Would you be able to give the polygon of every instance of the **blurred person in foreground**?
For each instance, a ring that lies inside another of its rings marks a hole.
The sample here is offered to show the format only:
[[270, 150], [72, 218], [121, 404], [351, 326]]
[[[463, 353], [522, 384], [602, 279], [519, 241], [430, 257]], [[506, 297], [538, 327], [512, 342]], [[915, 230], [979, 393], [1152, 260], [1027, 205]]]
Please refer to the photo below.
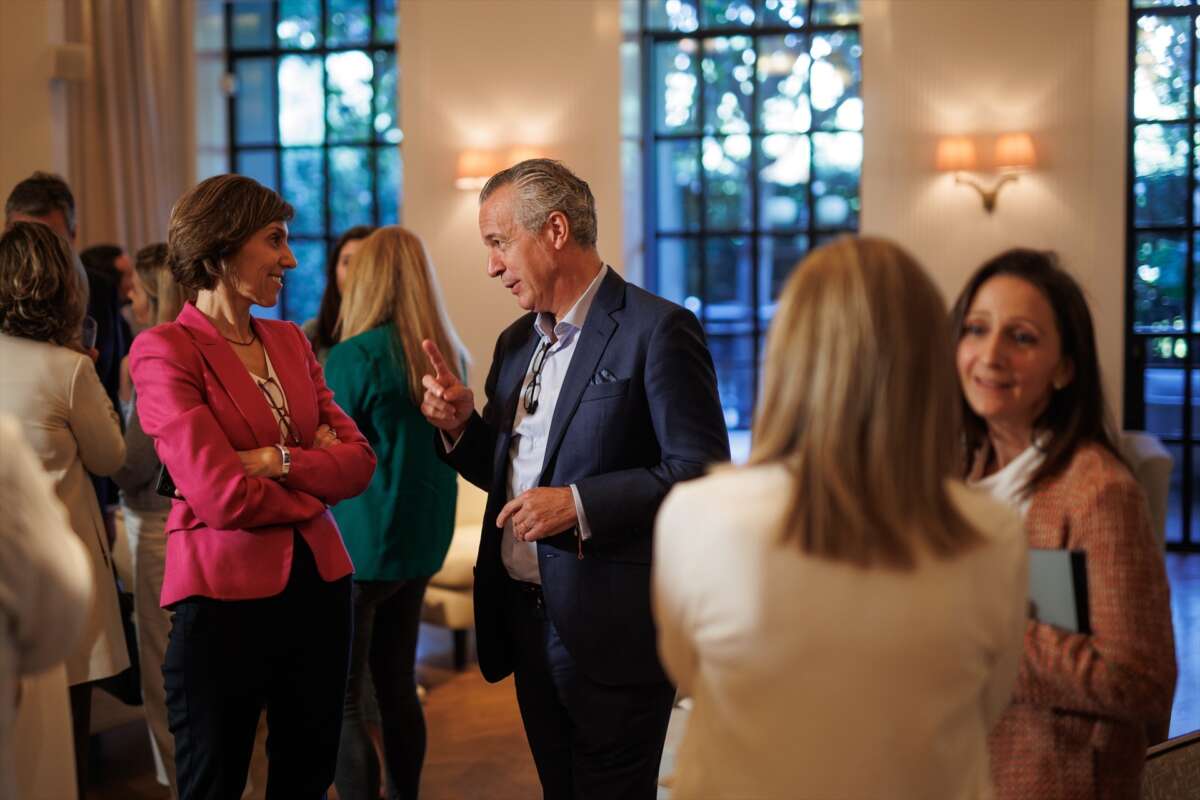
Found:
[[[170, 623], [170, 614], [159, 606], [165, 565], [166, 545], [165, 527], [172, 500], [157, 493], [155, 487], [161, 464], [154, 450], [153, 441], [143, 430], [131, 396], [125, 430], [126, 458], [124, 465], [112, 478], [120, 488], [126, 535], [134, 558], [134, 611], [136, 620], [143, 708], [154, 744], [174, 797], [176, 793], [173, 739], [168, 728], [162, 672]], [[167, 245], [160, 243], [147, 246], [137, 253], [130, 307], [135, 329], [142, 330], [175, 320], [185, 301], [184, 292], [174, 279], [167, 263]]]
[[176, 281], [195, 296], [173, 321], [145, 331], [135, 339], [130, 361], [139, 419], [174, 483], [177, 496], [166, 521], [167, 547], [161, 604], [174, 612], [163, 667], [169, 725], [175, 740], [176, 779], [181, 800], [227, 800], [243, 793], [261, 709], [266, 706], [269, 732], [267, 798], [323, 799], [334, 777], [351, 637], [351, 564], [329, 507], [366, 489], [376, 460], [353, 421], [336, 405], [303, 333], [293, 323], [252, 318], [251, 306], [274, 307], [288, 271], [296, 267], [286, 228], [294, 209], [275, 192], [244, 176], [218, 175], [201, 182], [175, 202], [168, 229], [169, 262]]
[[0, 410], [19, 419], [29, 443], [54, 481], [56, 493], [68, 510], [72, 528], [89, 553], [96, 591], [84, 633], [66, 662], [75, 740], [76, 772], [81, 797], [86, 784], [92, 686], [95, 681], [120, 673], [130, 665], [113, 576], [110, 546], [97, 498], [88, 474], [111, 476], [124, 462], [125, 448], [117, 415], [99, 380], [92, 358], [78, 350], [79, 325], [84, 315], [84, 289], [65, 240], [41, 222], [15, 222], [0, 237], [0, 364]]
[[953, 319], [965, 430], [967, 477], [1024, 516], [1030, 547], [1085, 552], [1091, 633], [1074, 633], [1029, 618], [1025, 623], [1022, 664], [1012, 704], [991, 736], [992, 766], [999, 798], [1055, 797], [1060, 800], [1137, 799], [1146, 748], [1166, 736], [1176, 674], [1169, 592], [1162, 552], [1150, 525], [1145, 495], [1119, 455], [1104, 399], [1091, 315], [1081, 289], [1050, 252], [1019, 249], [1005, 252], [983, 265], [971, 278], [955, 303]]
[[750, 462], [678, 487], [666, 498], [656, 524], [654, 595], [660, 648], [668, 673], [695, 703], [677, 758], [672, 798], [946, 798], [981, 800], [992, 797], [985, 737], [1008, 702], [1019, 660], [1028, 564], [1018, 517], [957, 479], [957, 403], [943, 299], [922, 268], [904, 251], [886, 240], [846, 237], [816, 250], [798, 265], [783, 289], [770, 331]]
[[339, 341], [337, 330], [340, 310], [352, 261], [363, 241], [375, 230], [372, 226], [360, 225], [348, 229], [338, 239], [330, 251], [327, 263], [325, 288], [321, 300], [317, 316], [304, 322], [302, 327], [320, 363], [324, 364], [332, 347]]
[[333, 511], [355, 565], [354, 592], [355, 629], [336, 783], [340, 800], [364, 800], [378, 797], [381, 777], [364, 722], [364, 679], [368, 671], [374, 684], [382, 726], [384, 757], [396, 798], [417, 798], [425, 746], [425, 724], [416, 689], [415, 662], [422, 600], [429, 578], [441, 568], [453, 533], [457, 492], [457, 474], [440, 460], [429, 443], [435, 432], [420, 412], [426, 359], [421, 342], [427, 337], [461, 366], [467, 356], [446, 314], [423, 244], [413, 233], [396, 225], [378, 229], [361, 243], [341, 301], [341, 342], [331, 350], [326, 365], [327, 382], [338, 402], [363, 430], [377, 458], [377, 469], [365, 493], [340, 503]]
[[74, 797], [76, 790], [72, 737], [64, 659], [72, 652], [88, 621], [94, 578], [88, 553], [71, 528], [68, 516], [39, 460], [25, 440], [19, 420], [0, 413], [0, 508], [5, 509], [0, 521], [0, 800]]
[[653, 798], [674, 692], [659, 662], [650, 610], [650, 574], [653, 519], [664, 496], [673, 484], [699, 476], [711, 463], [729, 460], [728, 440], [712, 361], [700, 323], [691, 312], [626, 282], [598, 255], [595, 201], [589, 186], [559, 161], [532, 158], [494, 175], [480, 193], [479, 223], [490, 277], [497, 278], [525, 313], [500, 334], [485, 384], [486, 406], [476, 413], [473, 394], [434, 342], [425, 343], [435, 373], [425, 375], [422, 412], [441, 433], [434, 441], [443, 458], [488, 495], [474, 585], [475, 616], [480, 668], [488, 681], [498, 682], [512, 673], [525, 730], [546, 798]]

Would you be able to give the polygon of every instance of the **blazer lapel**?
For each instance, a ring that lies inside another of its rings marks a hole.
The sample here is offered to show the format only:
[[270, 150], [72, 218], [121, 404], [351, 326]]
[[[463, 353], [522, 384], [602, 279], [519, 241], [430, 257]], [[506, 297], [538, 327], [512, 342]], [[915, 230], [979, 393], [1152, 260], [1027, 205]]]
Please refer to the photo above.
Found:
[[249, 372], [209, 320], [189, 302], [180, 313], [176, 322], [186, 330], [198, 346], [199, 351], [225, 392], [246, 422], [260, 446], [274, 445], [278, 440], [279, 430], [273, 413]]
[[[504, 361], [497, 388], [497, 400], [501, 401], [497, 445], [494, 466], [494, 474], [507, 476], [507, 461], [508, 450], [511, 443], [512, 430], [524, 380], [535, 349], [540, 339], [533, 327], [532, 320], [536, 318], [532, 316], [527, 340]], [[507, 477], [502, 482], [507, 486]]]
[[541, 478], [543, 482], [551, 478], [545, 466], [551, 463], [584, 391], [611, 339], [618, 327], [617, 323], [612, 317], [613, 312], [623, 307], [625, 282], [611, 267], [598, 291], [582, 328], [577, 334], [579, 338], [556, 403], [543, 462]]

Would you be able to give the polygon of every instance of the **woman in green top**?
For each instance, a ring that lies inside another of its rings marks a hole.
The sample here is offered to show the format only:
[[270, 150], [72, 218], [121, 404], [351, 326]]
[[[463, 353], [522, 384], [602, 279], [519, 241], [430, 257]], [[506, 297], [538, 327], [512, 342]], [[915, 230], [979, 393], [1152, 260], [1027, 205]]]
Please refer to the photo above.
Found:
[[317, 316], [305, 321], [301, 327], [309, 341], [319, 362], [324, 365], [331, 349], [338, 341], [335, 334], [346, 280], [353, 258], [359, 246], [376, 228], [366, 225], [350, 227], [341, 235], [329, 253], [326, 272], [326, 282]]
[[362, 242], [348, 275], [339, 320], [341, 340], [331, 351], [325, 366], [325, 378], [339, 405], [351, 416], [369, 441], [379, 461], [367, 491], [332, 509], [355, 567], [354, 586], [355, 629], [335, 785], [342, 800], [377, 799], [380, 777], [362, 715], [364, 678], [368, 668], [375, 685], [382, 724], [386, 765], [398, 797], [416, 797], [425, 746], [425, 724], [416, 692], [414, 669], [421, 602], [429, 578], [441, 568], [453, 530], [457, 488], [455, 472], [436, 457], [433, 442], [435, 432], [419, 411], [425, 362], [420, 342], [427, 337], [465, 364], [466, 355], [445, 313], [422, 243], [414, 234], [395, 225], [378, 229]]

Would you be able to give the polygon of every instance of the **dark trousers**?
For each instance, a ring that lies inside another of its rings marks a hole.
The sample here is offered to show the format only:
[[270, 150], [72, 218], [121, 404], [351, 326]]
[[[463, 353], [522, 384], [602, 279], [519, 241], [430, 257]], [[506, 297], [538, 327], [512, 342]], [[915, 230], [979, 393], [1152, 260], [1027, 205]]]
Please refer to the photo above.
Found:
[[522, 719], [546, 800], [653, 800], [657, 794], [657, 777], [675, 689], [667, 683], [632, 686], [608, 686], [591, 680], [579, 670], [546, 613], [540, 590], [531, 585], [514, 583], [507, 621], [514, 652], [516, 691]]
[[175, 757], [180, 800], [239, 800], [244, 787], [261, 709], [267, 707], [268, 800], [322, 800], [333, 781], [351, 639], [351, 576], [327, 583], [319, 575], [310, 549], [297, 533], [291, 574], [283, 593], [269, 598], [233, 601], [195, 597], [176, 603], [163, 669], [169, 727], [175, 739]]
[[355, 629], [345, 701], [335, 783], [340, 800], [376, 800], [381, 780], [375, 753], [366, 729], [364, 709], [369, 683], [367, 679], [368, 671], [373, 681], [382, 729], [386, 767], [391, 776], [389, 797], [397, 800], [417, 797], [426, 743], [425, 721], [416, 690], [415, 664], [421, 607], [428, 577], [401, 581], [367, 581], [354, 583], [353, 600]]

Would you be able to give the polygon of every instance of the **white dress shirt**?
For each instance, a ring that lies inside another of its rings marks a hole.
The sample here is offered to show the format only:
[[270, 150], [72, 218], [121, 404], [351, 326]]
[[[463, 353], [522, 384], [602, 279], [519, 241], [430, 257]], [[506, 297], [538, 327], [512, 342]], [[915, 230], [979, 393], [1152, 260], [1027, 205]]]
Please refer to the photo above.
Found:
[[[509, 453], [508, 499], [515, 498], [525, 491], [537, 487], [540, 480], [552, 420], [562, 385], [575, 351], [575, 346], [593, 300], [608, 270], [605, 265], [560, 321], [547, 312], [539, 312], [534, 322], [534, 329], [540, 340], [522, 383], [521, 398], [518, 402]], [[535, 542], [521, 542], [514, 539], [511, 517], [505, 525], [501, 548], [502, 561], [511, 577], [517, 580], [535, 583], [541, 583]], [[541, 387], [536, 411], [531, 414], [525, 410], [524, 393], [533, 378], [533, 365], [538, 349], [548, 346], [540, 378]], [[571, 488], [574, 499], [580, 537], [586, 540], [590, 535], [577, 487], [572, 483]]]

